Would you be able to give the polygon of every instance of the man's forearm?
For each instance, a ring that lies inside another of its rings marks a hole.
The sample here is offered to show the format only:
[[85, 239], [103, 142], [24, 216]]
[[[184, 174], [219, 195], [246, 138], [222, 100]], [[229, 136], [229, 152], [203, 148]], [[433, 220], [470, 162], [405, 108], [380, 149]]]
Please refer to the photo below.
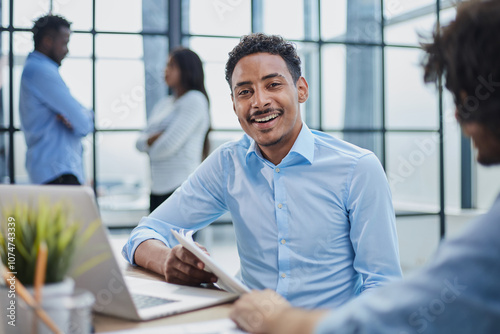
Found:
[[143, 242], [137, 247], [134, 256], [134, 260], [136, 264], [142, 267], [152, 271], [161, 275], [165, 275], [165, 262], [170, 251], [170, 249], [162, 242], [158, 240], [154, 239], [150, 239]]

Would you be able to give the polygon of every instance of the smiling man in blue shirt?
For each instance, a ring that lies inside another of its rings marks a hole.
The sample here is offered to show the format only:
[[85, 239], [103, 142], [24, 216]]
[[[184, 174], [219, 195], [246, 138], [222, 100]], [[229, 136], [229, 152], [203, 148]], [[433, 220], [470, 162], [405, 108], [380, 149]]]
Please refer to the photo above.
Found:
[[79, 102], [74, 99], [59, 73], [59, 66], [69, 51], [67, 46], [70, 36], [70, 23], [60, 16], [48, 15], [38, 19], [35, 23], [33, 29], [35, 50], [28, 55], [21, 78], [21, 83], [19, 109], [21, 121], [21, 125], [27, 145], [26, 166], [32, 183], [41, 184], [84, 184], [81, 138], [93, 131], [93, 112], [84, 108]]
[[308, 99], [308, 85], [300, 70], [300, 61], [294, 45], [277, 36], [254, 34], [243, 37], [231, 53], [226, 66], [226, 78], [230, 86], [234, 110], [245, 133], [241, 140], [224, 144], [208, 157], [205, 161], [175, 193], [148, 217], [143, 218], [124, 247], [123, 254], [130, 262], [162, 274], [168, 282], [195, 285], [216, 280], [214, 276], [202, 270], [203, 264], [178, 244], [169, 229], [201, 229], [229, 210], [232, 216], [240, 259], [242, 281], [252, 289], [269, 288], [275, 290], [295, 305], [305, 307], [330, 307], [340, 305], [366, 290], [401, 277], [395, 220], [389, 187], [382, 167], [373, 153], [309, 128], [301, 121], [300, 104]]
[[[500, 333], [500, 286], [497, 281], [500, 275], [500, 193], [489, 211], [472, 222], [458, 235], [444, 240], [430, 262], [404, 280], [389, 285], [355, 299], [336, 309], [311, 311], [294, 308], [272, 290], [256, 291], [245, 295], [235, 303], [230, 317], [247, 332], [265, 334], [434, 334], [487, 334]], [[456, 108], [456, 118], [466, 136], [470, 137], [476, 148], [476, 161], [484, 166], [500, 166], [500, 40], [497, 35], [500, 30], [500, 0], [463, 1], [457, 7], [456, 17], [447, 24], [435, 26], [432, 37], [422, 44], [425, 54], [423, 58], [424, 81], [436, 83], [438, 88], [446, 87], [453, 96]]]

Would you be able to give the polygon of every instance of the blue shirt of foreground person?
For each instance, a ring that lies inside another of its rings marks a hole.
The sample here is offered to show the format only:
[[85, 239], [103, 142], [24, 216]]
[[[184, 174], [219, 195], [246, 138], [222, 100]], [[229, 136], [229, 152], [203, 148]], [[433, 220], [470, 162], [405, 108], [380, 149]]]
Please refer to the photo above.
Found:
[[25, 64], [21, 79], [21, 83], [19, 109], [22, 129], [24, 133], [27, 146], [26, 161], [26, 167], [32, 183], [41, 184], [50, 183], [83, 184], [85, 179], [83, 171], [81, 139], [93, 130], [93, 113], [85, 108], [74, 99], [59, 73], [59, 66], [68, 52], [67, 46], [70, 34], [69, 24], [63, 17], [49, 15], [36, 20], [33, 30], [36, 50], [29, 54]]
[[231, 214], [236, 234], [242, 277], [245, 284], [253, 289], [271, 288], [289, 300], [292, 304], [310, 308], [340, 305], [366, 290], [401, 277], [395, 221], [390, 192], [383, 169], [374, 154], [317, 131], [312, 131], [301, 121], [299, 105], [308, 99], [308, 84], [300, 74], [300, 60], [293, 45], [276, 36], [255, 34], [244, 37], [233, 50], [226, 66], [226, 76], [231, 88], [234, 110], [243, 129], [246, 133], [241, 140], [223, 145], [208, 157], [205, 161], [173, 195], [148, 217], [143, 219], [133, 233], [122, 251], [127, 260], [164, 275], [166, 280], [173, 283], [196, 284], [213, 279], [211, 275], [201, 270], [200, 262], [178, 245], [169, 229], [202, 229], [228, 210]]
[[[385, 286], [330, 311], [306, 311], [292, 307], [280, 296], [270, 290], [252, 292], [241, 297], [235, 304], [230, 316], [244, 329], [252, 333], [293, 334], [380, 334], [392, 333], [397, 334], [500, 334], [500, 286], [497, 281], [500, 276], [500, 195], [488, 213], [476, 220], [459, 236], [443, 241], [432, 261], [424, 268], [402, 281]], [[470, 136], [477, 148], [477, 161], [484, 165], [500, 165], [500, 40], [497, 35], [500, 30], [500, 1], [469, 1], [459, 5], [456, 20], [435, 32], [433, 43], [423, 45], [428, 57], [424, 60], [426, 81], [439, 81], [443, 73], [446, 80], [446, 87], [454, 96], [457, 109], [456, 116], [465, 135]]]

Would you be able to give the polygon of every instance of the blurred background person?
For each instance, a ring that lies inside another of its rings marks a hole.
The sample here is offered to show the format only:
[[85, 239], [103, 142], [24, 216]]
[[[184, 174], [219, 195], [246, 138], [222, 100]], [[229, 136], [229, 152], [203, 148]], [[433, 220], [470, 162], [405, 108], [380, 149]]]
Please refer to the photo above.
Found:
[[172, 194], [175, 190], [196, 168], [208, 154], [209, 150], [208, 132], [210, 128], [209, 105], [209, 99], [204, 84], [204, 74], [202, 62], [197, 54], [187, 48], [177, 48], [170, 53], [165, 72], [165, 80], [173, 95], [162, 98], [154, 107], [148, 121], [148, 126], [141, 134], [136, 143], [137, 150], [149, 154], [151, 169], [151, 180], [150, 213]]
[[22, 129], [25, 137], [27, 147], [26, 158], [26, 166], [31, 182], [37, 184], [58, 184], [79, 185], [85, 182], [82, 159], [83, 148], [81, 139], [93, 131], [93, 112], [83, 107], [72, 95], [60, 75], [59, 70], [62, 61], [68, 53], [68, 44], [70, 37], [70, 23], [65, 18], [55, 15], [47, 15], [37, 19], [33, 27], [34, 51], [28, 55], [23, 71], [21, 79], [19, 110]]

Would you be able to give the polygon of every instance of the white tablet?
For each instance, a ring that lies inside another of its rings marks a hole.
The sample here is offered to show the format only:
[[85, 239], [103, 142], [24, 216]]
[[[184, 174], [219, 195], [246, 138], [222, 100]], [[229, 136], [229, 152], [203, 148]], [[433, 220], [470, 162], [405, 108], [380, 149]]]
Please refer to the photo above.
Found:
[[200, 248], [195, 243], [192, 238], [193, 231], [189, 231], [186, 233], [182, 230], [178, 232], [172, 229], [173, 234], [182, 246], [183, 246], [200, 259], [205, 265], [205, 270], [206, 270], [216, 275], [219, 279], [217, 283], [221, 288], [229, 292], [240, 294], [250, 292], [250, 289], [243, 284], [217, 264], [217, 263]]

